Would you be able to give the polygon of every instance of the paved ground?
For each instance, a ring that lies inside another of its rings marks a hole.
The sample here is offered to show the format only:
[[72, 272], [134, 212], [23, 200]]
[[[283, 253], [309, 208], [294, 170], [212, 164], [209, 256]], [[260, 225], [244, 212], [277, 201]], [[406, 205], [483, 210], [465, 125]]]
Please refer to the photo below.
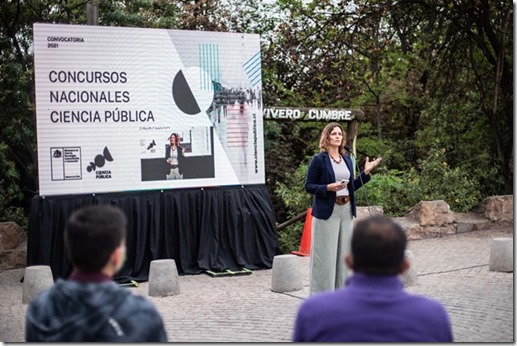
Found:
[[[298, 306], [308, 294], [309, 258], [301, 258], [304, 286], [303, 290], [287, 294], [270, 292], [271, 270], [255, 271], [252, 275], [236, 277], [213, 278], [206, 275], [180, 276], [181, 295], [163, 298], [151, 298], [163, 316], [170, 342], [277, 342], [290, 341], [294, 319]], [[491, 238], [500, 236], [513, 237], [513, 229], [507, 229], [474, 232], [434, 239], [410, 241], [409, 247], [415, 254], [415, 265], [419, 274], [418, 285], [407, 289], [412, 292], [426, 295], [438, 299], [447, 307], [452, 320], [454, 339], [458, 342], [514, 342], [514, 280], [513, 273], [498, 273], [488, 271]], [[23, 274], [23, 269], [0, 272], [0, 341], [19, 342], [24, 341], [24, 318], [26, 306], [21, 303], [22, 285], [19, 281]], [[142, 283], [140, 287], [131, 289], [135, 294], [147, 295], [147, 283]]]

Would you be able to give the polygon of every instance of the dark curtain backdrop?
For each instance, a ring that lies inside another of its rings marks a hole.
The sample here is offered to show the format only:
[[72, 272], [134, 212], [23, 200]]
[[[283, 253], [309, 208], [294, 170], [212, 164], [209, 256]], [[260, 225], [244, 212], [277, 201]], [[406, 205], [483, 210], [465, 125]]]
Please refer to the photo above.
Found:
[[274, 213], [271, 201], [264, 185], [249, 185], [242, 187], [231, 187], [135, 192], [46, 197], [37, 196], [32, 199], [28, 241], [27, 265], [50, 265], [55, 279], [59, 277], [67, 278], [72, 269], [67, 257], [63, 241], [63, 232], [66, 221], [72, 212], [84, 206], [95, 204], [109, 204], [118, 206], [125, 212], [128, 219], [127, 248], [127, 258], [126, 263], [116, 278], [120, 283], [132, 279], [145, 282], [148, 278], [150, 261], [157, 259], [174, 259], [180, 274], [197, 274], [207, 270], [215, 271], [271, 268], [273, 259], [279, 252]]

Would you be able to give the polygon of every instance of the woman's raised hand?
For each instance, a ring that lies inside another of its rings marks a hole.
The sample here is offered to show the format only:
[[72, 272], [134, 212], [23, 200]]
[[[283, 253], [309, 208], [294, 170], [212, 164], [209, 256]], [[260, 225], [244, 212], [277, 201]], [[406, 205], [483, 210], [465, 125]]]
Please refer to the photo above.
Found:
[[366, 157], [364, 172], [368, 175], [374, 169], [374, 167], [375, 169], [382, 159], [381, 156], [373, 160], [375, 161], [369, 161], [369, 157]]

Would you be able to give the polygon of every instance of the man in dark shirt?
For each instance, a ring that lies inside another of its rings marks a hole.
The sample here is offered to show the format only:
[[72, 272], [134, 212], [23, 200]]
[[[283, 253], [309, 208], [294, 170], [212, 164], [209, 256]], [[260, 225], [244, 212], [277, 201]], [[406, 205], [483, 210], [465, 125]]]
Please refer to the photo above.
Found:
[[112, 281], [112, 277], [123, 265], [125, 258], [126, 217], [120, 209], [107, 205], [86, 207], [73, 213], [69, 219], [65, 228], [64, 238], [69, 256], [74, 266], [74, 270], [68, 280], [58, 279], [53, 287], [37, 296], [31, 303], [27, 311], [26, 322], [26, 341], [61, 342], [166, 342], [167, 338], [162, 319], [153, 304], [143, 297], [134, 295], [128, 289], [120, 287]]
[[358, 222], [354, 228], [351, 244], [351, 253], [344, 258], [347, 265], [355, 274], [349, 278], [345, 287], [333, 292], [322, 293], [312, 296], [301, 305], [296, 320], [293, 341], [298, 342], [453, 342], [450, 322], [447, 312], [439, 302], [420, 296], [409, 294], [403, 290], [403, 285], [399, 275], [409, 268], [409, 264], [404, 255], [407, 241], [403, 229], [391, 219], [381, 216], [374, 216]]

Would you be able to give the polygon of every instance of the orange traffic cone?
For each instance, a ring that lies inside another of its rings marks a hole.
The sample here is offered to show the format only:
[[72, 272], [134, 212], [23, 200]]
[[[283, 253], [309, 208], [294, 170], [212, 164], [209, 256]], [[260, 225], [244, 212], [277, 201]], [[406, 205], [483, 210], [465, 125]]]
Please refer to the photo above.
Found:
[[293, 254], [301, 256], [310, 256], [311, 242], [311, 236], [312, 214], [311, 216], [312, 207], [307, 210], [302, 236], [301, 242], [299, 247], [299, 251], [292, 251], [292, 255]]

